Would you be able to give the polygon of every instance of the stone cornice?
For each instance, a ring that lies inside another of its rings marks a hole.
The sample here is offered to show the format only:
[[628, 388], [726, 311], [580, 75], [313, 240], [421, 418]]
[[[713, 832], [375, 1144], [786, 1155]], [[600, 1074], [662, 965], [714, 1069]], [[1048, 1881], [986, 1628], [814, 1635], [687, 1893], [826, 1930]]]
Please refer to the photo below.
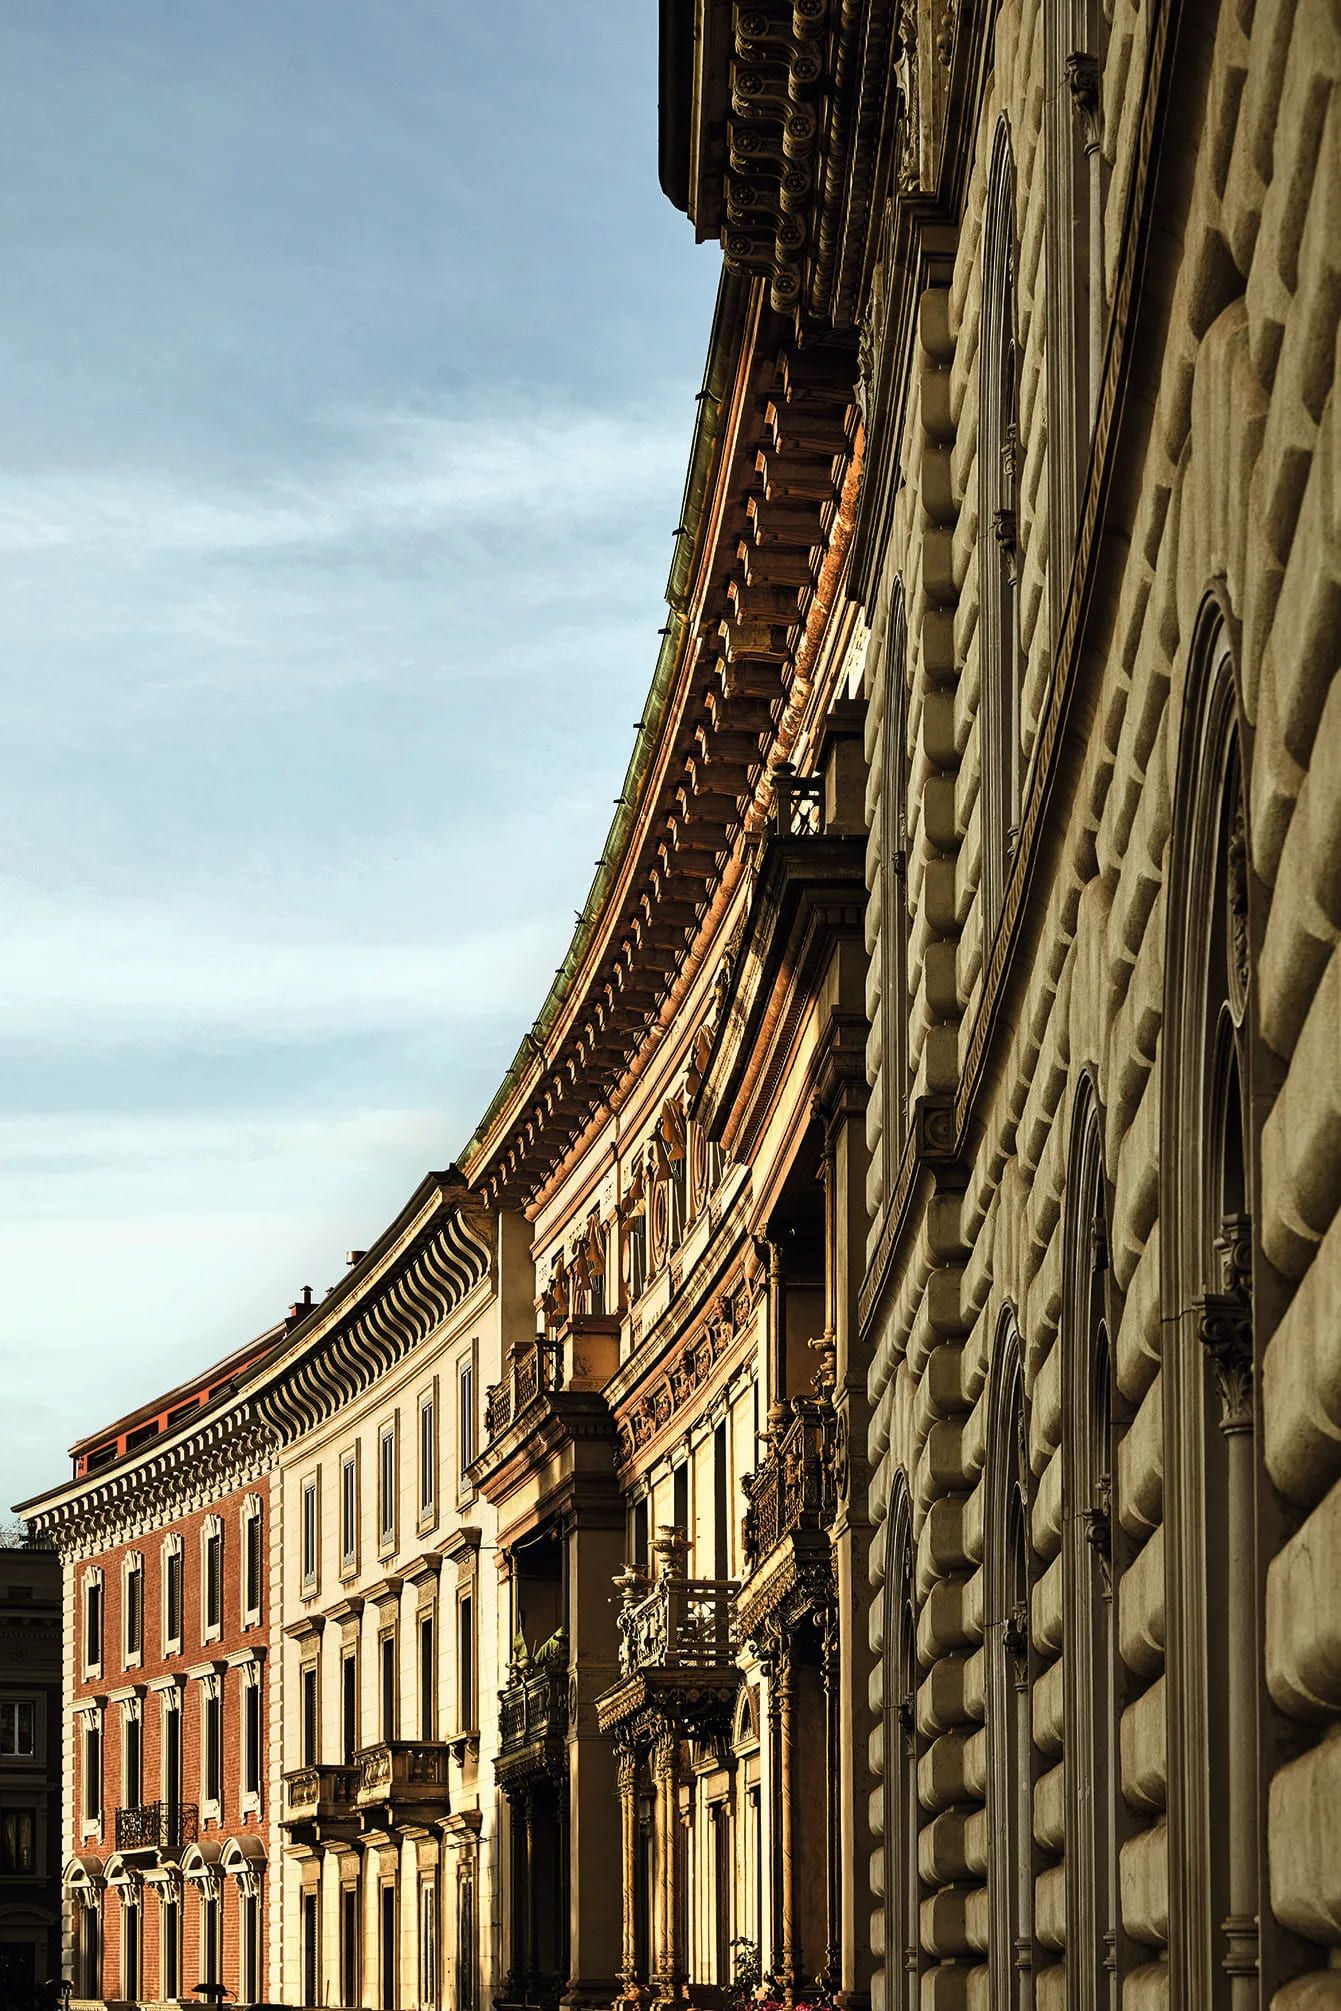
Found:
[[606, 859], [554, 988], [463, 1161], [465, 1173], [493, 1199], [532, 1195], [657, 1042], [668, 999], [692, 955], [745, 824], [770, 792], [768, 769], [801, 654], [814, 655], [812, 608], [827, 622], [831, 601], [817, 598], [857, 442], [853, 347], [795, 346], [763, 303], [761, 287], [727, 279], [719, 302], [683, 524], [689, 545], [664, 651]]
[[[899, 31], [911, 14], [895, 0], [737, 0], [687, 0], [661, 8], [660, 168], [663, 191], [690, 217], [699, 239], [719, 238], [728, 270], [763, 276], [773, 309], [838, 328], [851, 327], [868, 265], [880, 174], [891, 168], [891, 130], [900, 122], [910, 69]], [[889, 88], [896, 63], [903, 88]]]
[[428, 1175], [401, 1213], [335, 1290], [304, 1317], [228, 1397], [110, 1469], [75, 1479], [30, 1505], [25, 1519], [67, 1558], [93, 1554], [234, 1493], [267, 1473], [286, 1444], [318, 1425], [388, 1371], [493, 1277], [494, 1246], [491, 1220], [454, 1170]]
[[291, 1337], [256, 1397], [257, 1414], [279, 1448], [312, 1430], [363, 1393], [457, 1310], [470, 1293], [492, 1279], [494, 1259], [492, 1223], [454, 1170], [429, 1176], [398, 1219]]

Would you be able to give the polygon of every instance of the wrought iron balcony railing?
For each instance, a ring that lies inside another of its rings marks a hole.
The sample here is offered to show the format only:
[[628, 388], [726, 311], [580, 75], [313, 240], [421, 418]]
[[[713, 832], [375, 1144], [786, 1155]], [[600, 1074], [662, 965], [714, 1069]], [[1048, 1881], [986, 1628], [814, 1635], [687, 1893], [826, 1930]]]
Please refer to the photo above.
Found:
[[781, 764], [774, 772], [773, 830], [776, 836], [786, 838], [821, 836], [825, 830], [823, 782], [819, 775], [798, 777], [788, 764]]
[[160, 1801], [150, 1804], [121, 1807], [116, 1812], [116, 1844], [119, 1852], [153, 1850], [169, 1853], [178, 1852], [198, 1838], [198, 1806], [194, 1803]]
[[500, 1750], [504, 1756], [565, 1735], [568, 1727], [568, 1675], [566, 1669], [555, 1667], [516, 1674], [500, 1692]]
[[756, 1473], [741, 1480], [748, 1501], [743, 1532], [746, 1565], [751, 1571], [764, 1561], [785, 1537], [804, 1530], [822, 1530], [832, 1525], [837, 1505], [834, 1412], [826, 1396], [793, 1398], [787, 1406], [791, 1421], [779, 1423], [771, 1436], [769, 1448]]
[[389, 1741], [370, 1747], [359, 1755], [356, 1800], [360, 1810], [387, 1804], [445, 1804], [448, 1796], [448, 1765], [450, 1746], [445, 1742]]
[[642, 1573], [627, 1573], [620, 1582], [625, 1602], [618, 1616], [621, 1673], [625, 1676], [659, 1670], [720, 1670], [735, 1665], [731, 1620], [736, 1587], [731, 1581], [690, 1578], [668, 1571], [640, 1596], [638, 1586], [647, 1582]]
[[354, 1816], [361, 1769], [353, 1765], [316, 1765], [298, 1769], [285, 1776], [285, 1820], [290, 1823], [350, 1819]]
[[488, 1390], [485, 1411], [487, 1435], [490, 1439], [499, 1438], [542, 1390], [556, 1389], [562, 1386], [562, 1346], [545, 1339], [537, 1339], [516, 1344], [511, 1348], [508, 1370], [503, 1379]]

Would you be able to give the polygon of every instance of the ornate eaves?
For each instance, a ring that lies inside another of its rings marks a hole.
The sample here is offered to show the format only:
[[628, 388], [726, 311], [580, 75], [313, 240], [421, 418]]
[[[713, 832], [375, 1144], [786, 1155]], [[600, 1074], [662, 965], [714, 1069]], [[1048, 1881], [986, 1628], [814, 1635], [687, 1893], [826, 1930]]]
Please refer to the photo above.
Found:
[[857, 438], [852, 345], [795, 347], [765, 304], [761, 284], [723, 281], [690, 472], [668, 633], [611, 839], [569, 953], [538, 1019], [462, 1161], [468, 1178], [493, 1200], [525, 1198], [537, 1191], [655, 1045], [666, 998], [673, 993], [760, 787], [802, 648]]

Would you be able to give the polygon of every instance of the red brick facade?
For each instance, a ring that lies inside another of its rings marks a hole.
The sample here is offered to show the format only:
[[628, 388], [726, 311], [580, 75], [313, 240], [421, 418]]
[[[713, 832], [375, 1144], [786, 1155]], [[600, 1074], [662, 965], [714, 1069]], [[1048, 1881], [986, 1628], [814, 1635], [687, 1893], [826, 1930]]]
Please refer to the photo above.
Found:
[[[74, 1996], [151, 2001], [192, 1993], [197, 1981], [222, 1980], [230, 2001], [246, 2003], [265, 1997], [264, 1879], [268, 1852], [267, 1697], [269, 1482], [263, 1478], [203, 1509], [163, 1521], [73, 1565], [72, 1790], [68, 1813], [67, 1857], [87, 1864], [102, 1903], [92, 1893], [75, 1909]], [[174, 1919], [179, 1953], [171, 1952]], [[89, 1778], [97, 1762], [97, 1791]]]

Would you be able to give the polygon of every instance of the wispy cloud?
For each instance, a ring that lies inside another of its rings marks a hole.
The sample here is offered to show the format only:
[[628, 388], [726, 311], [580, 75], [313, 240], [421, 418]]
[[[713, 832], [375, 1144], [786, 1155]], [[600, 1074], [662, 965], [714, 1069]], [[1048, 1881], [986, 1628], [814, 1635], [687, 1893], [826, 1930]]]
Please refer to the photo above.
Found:
[[232, 473], [195, 468], [189, 475], [134, 469], [0, 473], [0, 552], [14, 556], [49, 553], [232, 556], [396, 538], [467, 527], [475, 532], [543, 523], [547, 533], [567, 538], [594, 521], [620, 522], [631, 500], [673, 482], [685, 455], [682, 415], [654, 409], [645, 412], [557, 411], [527, 404], [505, 394], [488, 414], [368, 412], [330, 421], [324, 428], [330, 457], [304, 479], [278, 468], [245, 485]]
[[243, 917], [222, 905], [212, 912], [144, 897], [92, 902], [76, 897], [32, 901], [15, 890], [0, 918], [0, 956], [5, 968], [4, 1036], [7, 1043], [56, 1047], [75, 1042], [160, 1047], [166, 1038], [246, 1044], [299, 1034], [314, 1040], [338, 1033], [389, 1031], [514, 1010], [529, 989], [537, 991], [544, 957], [552, 948], [552, 926], [533, 914], [417, 939], [365, 931], [355, 940], [294, 927], [287, 918]]

